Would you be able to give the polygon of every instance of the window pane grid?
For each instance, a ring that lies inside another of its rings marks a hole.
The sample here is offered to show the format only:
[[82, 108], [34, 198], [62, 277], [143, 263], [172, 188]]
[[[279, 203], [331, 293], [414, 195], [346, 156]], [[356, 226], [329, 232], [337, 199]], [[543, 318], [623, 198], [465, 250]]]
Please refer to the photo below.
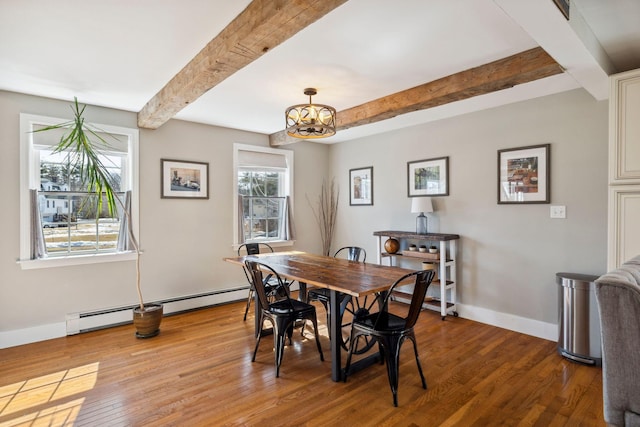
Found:
[[[80, 181], [78, 170], [69, 166], [70, 156], [75, 155], [69, 152], [55, 153], [48, 147], [39, 148], [40, 166], [40, 208], [46, 254], [50, 256], [61, 256], [113, 252], [117, 252], [117, 243], [121, 220], [109, 217], [106, 199], [103, 199], [101, 212], [97, 212], [97, 196], [85, 192], [86, 184]], [[127, 159], [126, 154], [113, 152], [99, 155], [100, 160], [111, 177], [115, 191], [121, 191], [121, 185]]]
[[279, 197], [242, 196], [242, 201], [244, 208], [244, 216], [243, 220], [245, 241], [264, 240], [275, 240], [280, 239], [281, 223], [281, 219], [284, 214], [285, 197]]
[[[117, 243], [120, 226], [120, 219], [109, 218], [105, 201], [103, 201], [103, 211], [96, 213], [96, 196], [85, 192], [51, 191], [40, 191], [38, 197], [44, 236], [46, 253], [51, 256], [59, 256], [96, 253], [113, 252], [117, 251]], [[122, 193], [117, 196], [122, 197]]]

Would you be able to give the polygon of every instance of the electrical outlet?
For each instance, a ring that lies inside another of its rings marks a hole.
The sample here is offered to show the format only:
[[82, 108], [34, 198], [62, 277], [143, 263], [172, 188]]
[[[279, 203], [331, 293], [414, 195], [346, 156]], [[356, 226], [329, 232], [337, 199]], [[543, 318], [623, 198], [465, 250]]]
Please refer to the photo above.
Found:
[[566, 217], [566, 206], [551, 206], [550, 209], [550, 218], [561, 219], [565, 219]]

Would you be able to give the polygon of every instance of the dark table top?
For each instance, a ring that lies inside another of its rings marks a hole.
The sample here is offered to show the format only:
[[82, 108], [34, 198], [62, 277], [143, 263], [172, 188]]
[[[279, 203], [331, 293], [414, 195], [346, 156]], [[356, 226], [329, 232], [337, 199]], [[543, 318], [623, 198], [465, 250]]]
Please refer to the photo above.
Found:
[[351, 261], [347, 260], [295, 251], [288, 251], [227, 258], [224, 261], [240, 264], [244, 263], [245, 259], [254, 260], [268, 265], [283, 277], [315, 286], [331, 289], [357, 297], [368, 295], [388, 290], [397, 279], [416, 270], [397, 267]]

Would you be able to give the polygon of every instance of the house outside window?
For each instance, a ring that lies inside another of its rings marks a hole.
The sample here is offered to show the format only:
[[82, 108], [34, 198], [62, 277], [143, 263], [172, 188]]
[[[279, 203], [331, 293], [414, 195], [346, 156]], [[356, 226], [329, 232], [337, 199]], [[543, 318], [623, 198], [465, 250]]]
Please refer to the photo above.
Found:
[[289, 150], [282, 150], [238, 144], [234, 144], [234, 160], [235, 178], [234, 186], [236, 227], [235, 244], [254, 242], [284, 242], [292, 240], [291, 219], [290, 210], [292, 206], [291, 200], [293, 176], [293, 152]]
[[[121, 220], [125, 220], [125, 215], [120, 211], [115, 219], [109, 216], [105, 202], [101, 211], [97, 211], [96, 196], [86, 192], [86, 187], [78, 178], [78, 173], [69, 167], [69, 153], [54, 153], [53, 148], [64, 132], [60, 130], [33, 133], [33, 131], [46, 126], [63, 122], [63, 119], [21, 114], [21, 263], [24, 268], [37, 268], [49, 266], [108, 261], [94, 255], [115, 255], [109, 261], [131, 258], [117, 256], [127, 252], [119, 241], [128, 237], [121, 231]], [[93, 125], [104, 132], [103, 136], [110, 146], [101, 159], [115, 180], [119, 197], [124, 201], [126, 192], [129, 192], [133, 228], [136, 233], [138, 220], [137, 182], [138, 170], [138, 129], [133, 129], [97, 124]], [[32, 250], [40, 238], [43, 242], [44, 253]], [[39, 223], [34, 221], [33, 217], [38, 217]], [[35, 190], [35, 199], [30, 191]]]
[[[69, 153], [53, 153], [50, 146], [44, 144], [40, 134], [35, 133], [33, 146], [34, 156], [39, 158], [40, 186], [38, 197], [40, 218], [43, 228], [44, 245], [47, 256], [53, 256], [110, 252], [116, 252], [122, 215], [117, 218], [110, 217], [105, 200], [101, 211], [97, 211], [96, 195], [86, 193], [86, 184], [79, 180], [79, 172], [69, 167]], [[121, 178], [126, 172], [127, 154], [123, 146], [100, 158], [102, 163], [108, 167], [110, 175], [114, 178], [119, 197], [123, 200], [124, 194], [118, 186], [121, 182]]]

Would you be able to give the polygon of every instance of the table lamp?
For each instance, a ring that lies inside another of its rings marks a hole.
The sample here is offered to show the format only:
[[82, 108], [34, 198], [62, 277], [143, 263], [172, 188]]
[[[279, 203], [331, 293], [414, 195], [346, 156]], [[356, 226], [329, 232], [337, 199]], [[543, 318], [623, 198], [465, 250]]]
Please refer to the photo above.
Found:
[[420, 213], [416, 219], [416, 234], [420, 234], [422, 235], [427, 234], [427, 217], [423, 214], [426, 213], [433, 212], [433, 206], [432, 201], [430, 197], [412, 197], [411, 213]]

